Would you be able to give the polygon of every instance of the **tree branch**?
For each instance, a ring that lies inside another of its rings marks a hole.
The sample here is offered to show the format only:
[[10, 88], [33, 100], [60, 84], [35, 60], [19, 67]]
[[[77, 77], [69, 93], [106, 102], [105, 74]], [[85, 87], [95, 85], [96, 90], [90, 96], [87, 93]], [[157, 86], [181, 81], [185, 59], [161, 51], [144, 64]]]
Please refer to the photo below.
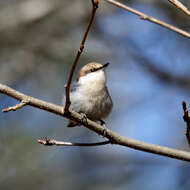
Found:
[[180, 2], [181, 1], [175, 0], [167, 0], [175, 6], [182, 11], [187, 15], [190, 16], [190, 12], [187, 7]]
[[186, 130], [185, 134], [187, 139], [187, 141], [190, 147], [190, 118], [186, 104], [185, 100], [184, 102], [183, 100], [182, 105], [184, 113], [183, 117], [184, 121], [185, 123], [186, 121]]
[[177, 33], [180, 34], [185, 37], [190, 38], [190, 33], [187, 32], [172, 25], [166, 23], [158, 19], [151, 17], [150, 17], [147, 15], [128, 6], [118, 2], [114, 0], [103, 0], [125, 10], [140, 17], [140, 19], [146, 20], [153, 23], [157, 24], [172, 31]]
[[107, 141], [98, 142], [94, 143], [75, 143], [71, 142], [59, 141], [52, 139], [47, 139], [47, 138], [44, 140], [40, 139], [36, 140], [39, 141], [37, 142], [46, 146], [50, 146], [54, 145], [59, 146], [81, 146], [79, 147], [83, 146], [87, 147], [92, 146], [99, 146], [108, 144], [112, 143], [109, 140]]
[[91, 0], [92, 2], [92, 10], [91, 15], [88, 22], [86, 29], [84, 33], [84, 35], [80, 45], [80, 47], [74, 60], [69, 77], [66, 85], [65, 86], [65, 94], [66, 98], [65, 107], [65, 112], [69, 113], [69, 108], [71, 103], [70, 100], [70, 87], [72, 80], [72, 79], [74, 72], [75, 69], [81, 54], [82, 54], [84, 47], [85, 42], [89, 31], [91, 26], [94, 19], [95, 14], [98, 7], [99, 1], [97, 0]]
[[168, 157], [186, 161], [190, 162], [190, 153], [188, 152], [162, 146], [155, 145], [123, 137], [112, 131], [100, 125], [95, 122], [88, 119], [84, 120], [82, 115], [71, 110], [69, 115], [64, 113], [63, 107], [44, 101], [28, 96], [9, 87], [5, 85], [1, 84], [0, 85], [0, 92], [16, 99], [20, 101], [25, 100], [27, 100], [27, 105], [28, 105], [59, 115], [66, 118], [71, 119], [83, 125], [87, 128], [105, 137], [113, 144], [121, 145], [123, 146], [132, 148], [138, 150], [151, 153]]
[[17, 104], [14, 106], [9, 107], [2, 110], [2, 112], [16, 111], [17, 110], [25, 106], [28, 102], [28, 100], [23, 100], [18, 104]]

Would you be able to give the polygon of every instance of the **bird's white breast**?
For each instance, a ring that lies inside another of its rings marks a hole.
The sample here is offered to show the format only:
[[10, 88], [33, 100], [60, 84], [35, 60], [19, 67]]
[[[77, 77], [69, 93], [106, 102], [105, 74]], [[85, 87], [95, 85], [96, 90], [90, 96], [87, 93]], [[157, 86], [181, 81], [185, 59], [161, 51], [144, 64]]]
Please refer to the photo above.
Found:
[[84, 76], [79, 79], [79, 83], [81, 88], [80, 90], [84, 92], [83, 93], [90, 97], [93, 96], [98, 96], [105, 87], [106, 85], [106, 79], [104, 71], [101, 70], [96, 72], [90, 73]]

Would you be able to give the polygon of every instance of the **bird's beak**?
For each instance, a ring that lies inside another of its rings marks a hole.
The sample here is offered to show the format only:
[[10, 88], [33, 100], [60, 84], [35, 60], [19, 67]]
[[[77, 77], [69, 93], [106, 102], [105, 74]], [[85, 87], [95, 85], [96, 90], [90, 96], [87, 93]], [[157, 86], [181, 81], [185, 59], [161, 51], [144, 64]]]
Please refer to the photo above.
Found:
[[102, 68], [106, 68], [110, 63], [108, 62], [102, 66]]
[[98, 68], [96, 68], [92, 71], [104, 70], [104, 68], [106, 68], [109, 64], [109, 62], [107, 62], [107, 63]]

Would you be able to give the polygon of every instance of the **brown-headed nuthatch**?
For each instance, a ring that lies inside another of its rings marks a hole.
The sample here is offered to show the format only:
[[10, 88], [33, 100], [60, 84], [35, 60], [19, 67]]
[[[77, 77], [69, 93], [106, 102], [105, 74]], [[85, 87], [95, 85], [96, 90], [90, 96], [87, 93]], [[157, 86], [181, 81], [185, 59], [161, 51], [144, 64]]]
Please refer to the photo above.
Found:
[[[78, 73], [77, 81], [72, 87], [70, 93], [71, 107], [70, 105], [71, 110], [73, 110], [79, 113], [82, 113], [86, 115], [86, 117], [94, 121], [100, 121], [102, 125], [104, 123], [102, 119], [106, 118], [109, 114], [110, 113], [113, 106], [112, 100], [109, 94], [108, 90], [106, 86], [106, 78], [104, 70], [109, 64], [110, 63], [107, 63], [103, 65], [99, 63], [93, 62], [91, 62], [82, 67], [80, 71]], [[74, 121], [70, 120], [70, 121], [67, 127], [73, 127], [79, 125], [79, 124]], [[63, 100], [63, 105], [65, 102], [65, 97]]]

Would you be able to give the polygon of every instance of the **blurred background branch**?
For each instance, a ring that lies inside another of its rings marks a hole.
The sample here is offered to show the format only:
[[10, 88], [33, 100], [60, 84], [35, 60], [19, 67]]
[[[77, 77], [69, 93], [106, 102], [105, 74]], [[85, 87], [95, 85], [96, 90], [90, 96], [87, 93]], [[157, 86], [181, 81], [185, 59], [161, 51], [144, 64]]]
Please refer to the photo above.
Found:
[[190, 12], [187, 7], [180, 2], [181, 1], [175, 0], [167, 0], [175, 6], [182, 11], [187, 15], [190, 16]]
[[7, 4], [7, 5], [0, 8], [0, 32], [2, 32], [4, 30], [8, 30], [13, 27], [20, 25], [30, 24], [30, 23], [39, 21], [39, 20], [44, 18], [56, 11], [59, 7], [60, 3], [60, 0], [50, 1], [52, 0], [33, 0], [27, 1], [29, 0], [25, 1], [21, 1], [16, 3], [13, 3], [13, 5]]
[[185, 37], [190, 38], [190, 33], [189, 33], [178, 28], [172, 25], [166, 23], [160, 20], [153, 17], [151, 17], [145, 14], [130, 7], [124, 4], [117, 2], [119, 1], [111, 0], [104, 0], [116, 6], [132, 13], [138, 16], [139, 16], [140, 19], [146, 20], [153, 23], [157, 24], [170, 30], [180, 34], [184, 36]]

